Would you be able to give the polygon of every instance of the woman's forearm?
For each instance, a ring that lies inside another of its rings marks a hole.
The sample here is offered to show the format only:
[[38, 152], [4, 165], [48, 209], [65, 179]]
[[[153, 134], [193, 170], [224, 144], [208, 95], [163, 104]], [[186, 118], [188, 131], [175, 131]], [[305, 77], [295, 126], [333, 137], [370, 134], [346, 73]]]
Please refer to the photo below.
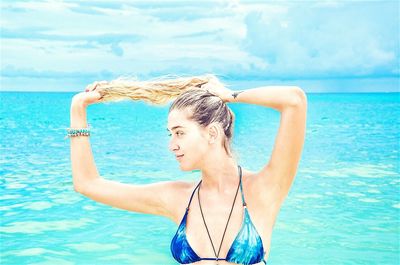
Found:
[[302, 103], [305, 98], [305, 93], [301, 88], [294, 86], [266, 86], [262, 87], [252, 88], [251, 89], [235, 91], [236, 93], [236, 97], [231, 96], [229, 102], [236, 102], [252, 104], [260, 105], [272, 108], [277, 110], [281, 112], [283, 110], [287, 107], [295, 106]]
[[[87, 183], [91, 180], [98, 178], [99, 176], [94, 160], [90, 144], [89, 137], [85, 136], [78, 136], [76, 137], [70, 137], [71, 157], [72, 170], [73, 184], [76, 191], [80, 192]], [[87, 128], [86, 107], [78, 101], [73, 101], [71, 105], [70, 114], [70, 128]]]

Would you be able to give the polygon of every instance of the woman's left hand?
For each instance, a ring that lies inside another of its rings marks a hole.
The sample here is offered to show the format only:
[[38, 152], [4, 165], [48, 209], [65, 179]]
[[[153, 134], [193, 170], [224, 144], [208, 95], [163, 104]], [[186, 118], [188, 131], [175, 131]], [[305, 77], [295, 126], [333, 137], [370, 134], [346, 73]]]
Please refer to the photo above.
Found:
[[225, 87], [218, 79], [214, 78], [212, 78], [209, 82], [201, 86], [201, 88], [207, 90], [211, 93], [219, 97], [225, 102], [230, 102], [231, 99], [233, 99], [232, 92], [233, 94], [233, 91]]

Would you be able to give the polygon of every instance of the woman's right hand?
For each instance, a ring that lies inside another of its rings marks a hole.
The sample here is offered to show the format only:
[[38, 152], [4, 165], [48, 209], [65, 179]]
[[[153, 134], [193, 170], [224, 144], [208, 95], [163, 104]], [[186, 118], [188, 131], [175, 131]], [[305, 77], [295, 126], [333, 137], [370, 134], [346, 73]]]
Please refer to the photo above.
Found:
[[75, 95], [74, 95], [72, 100], [73, 104], [79, 104], [85, 107], [92, 104], [100, 103], [101, 101], [102, 96], [97, 87], [100, 84], [105, 84], [109, 82], [105, 81], [99, 81], [101, 82], [96, 81], [86, 87], [85, 92], [81, 92]]

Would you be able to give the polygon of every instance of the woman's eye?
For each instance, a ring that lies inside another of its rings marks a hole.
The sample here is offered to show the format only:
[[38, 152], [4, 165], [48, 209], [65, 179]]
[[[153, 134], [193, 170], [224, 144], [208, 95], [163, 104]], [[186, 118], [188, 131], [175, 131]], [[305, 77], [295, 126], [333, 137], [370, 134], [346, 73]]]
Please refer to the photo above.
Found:
[[[176, 132], [176, 135], [183, 135], [183, 133], [179, 131], [180, 132]], [[172, 134], [168, 134], [168, 136], [172, 136]]]

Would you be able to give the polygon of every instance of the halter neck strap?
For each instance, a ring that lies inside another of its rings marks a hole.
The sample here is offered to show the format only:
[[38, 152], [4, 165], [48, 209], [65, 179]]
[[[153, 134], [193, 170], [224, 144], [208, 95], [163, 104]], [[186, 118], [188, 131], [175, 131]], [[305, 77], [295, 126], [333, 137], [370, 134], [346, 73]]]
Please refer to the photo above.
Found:
[[242, 199], [243, 206], [246, 206], [247, 205], [245, 201], [243, 190], [242, 183], [242, 170], [240, 166], [238, 165], [240, 180], [240, 187]]
[[[238, 171], [239, 175], [240, 187], [242, 199], [243, 206], [245, 206], [247, 205], [245, 201], [243, 190], [242, 183], [242, 170], [240, 165], [238, 165]], [[193, 191], [190, 198], [189, 202], [187, 206], [187, 210], [189, 210], [190, 205], [193, 198], [195, 192], [198, 188], [202, 181], [201, 179]]]

